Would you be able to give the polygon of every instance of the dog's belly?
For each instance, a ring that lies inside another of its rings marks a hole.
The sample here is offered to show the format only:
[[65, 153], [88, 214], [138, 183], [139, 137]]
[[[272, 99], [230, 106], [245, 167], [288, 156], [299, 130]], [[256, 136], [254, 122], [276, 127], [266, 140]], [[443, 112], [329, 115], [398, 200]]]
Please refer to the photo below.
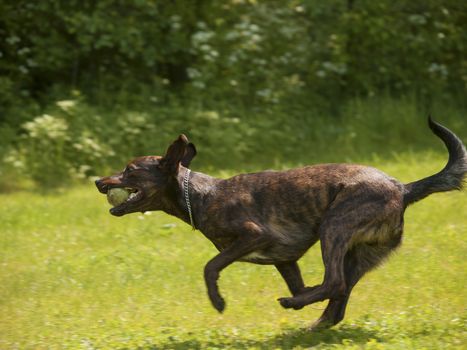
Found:
[[285, 262], [295, 261], [301, 258], [312, 245], [318, 241], [318, 235], [312, 235], [307, 237], [302, 236], [301, 239], [296, 239], [294, 242], [290, 241], [286, 244], [276, 243], [269, 247], [248, 254], [239, 259], [239, 261], [260, 264], [275, 264]]
[[306, 250], [300, 250], [288, 249], [284, 247], [281, 250], [267, 251], [262, 250], [253, 252], [242, 257], [239, 261], [266, 265], [275, 264], [283, 262], [295, 261], [301, 258], [305, 254]]

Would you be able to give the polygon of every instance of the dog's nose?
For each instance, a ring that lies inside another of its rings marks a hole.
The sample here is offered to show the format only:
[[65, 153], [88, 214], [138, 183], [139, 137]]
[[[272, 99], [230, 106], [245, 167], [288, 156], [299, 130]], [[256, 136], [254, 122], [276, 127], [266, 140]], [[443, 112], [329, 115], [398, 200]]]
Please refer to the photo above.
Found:
[[102, 179], [97, 179], [95, 182], [97, 188], [100, 192], [105, 193], [106, 189], [107, 189], [107, 185], [104, 183], [103, 183]]

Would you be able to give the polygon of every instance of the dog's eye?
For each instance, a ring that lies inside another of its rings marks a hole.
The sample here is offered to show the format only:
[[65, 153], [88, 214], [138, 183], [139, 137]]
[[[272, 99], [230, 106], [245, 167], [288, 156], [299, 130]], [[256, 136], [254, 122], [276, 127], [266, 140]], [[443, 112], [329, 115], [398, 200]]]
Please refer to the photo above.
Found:
[[128, 166], [124, 169], [124, 173], [126, 174], [130, 174], [134, 172], [134, 171], [138, 169], [134, 167], [128, 167]]
[[127, 174], [132, 172], [133, 168], [128, 167], [124, 167], [126, 168], [123, 170], [123, 173]]
[[134, 171], [132, 170], [136, 170], [137, 169], [133, 166], [128, 166], [122, 171], [127, 172], [129, 172], [127, 173]]

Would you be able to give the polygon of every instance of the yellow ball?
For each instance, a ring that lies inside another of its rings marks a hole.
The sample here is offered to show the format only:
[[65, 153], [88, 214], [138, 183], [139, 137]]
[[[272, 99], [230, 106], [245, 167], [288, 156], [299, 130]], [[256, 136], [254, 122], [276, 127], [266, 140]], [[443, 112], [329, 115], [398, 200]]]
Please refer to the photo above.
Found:
[[129, 191], [123, 188], [111, 188], [107, 193], [107, 199], [110, 204], [114, 206], [117, 206], [123, 203], [128, 199], [129, 195]]

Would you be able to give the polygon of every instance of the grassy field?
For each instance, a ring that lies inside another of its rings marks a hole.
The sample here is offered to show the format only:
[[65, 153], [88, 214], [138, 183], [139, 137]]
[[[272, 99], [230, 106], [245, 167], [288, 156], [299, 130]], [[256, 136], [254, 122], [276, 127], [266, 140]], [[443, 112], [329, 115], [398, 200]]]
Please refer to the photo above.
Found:
[[[299, 311], [283, 310], [275, 299], [288, 294], [285, 284], [273, 267], [238, 263], [223, 271], [219, 284], [227, 302], [227, 309], [221, 316], [211, 307], [206, 295], [202, 274], [204, 264], [216, 253], [215, 248], [198, 232], [193, 232], [188, 225], [163, 213], [135, 214], [118, 219], [108, 214], [106, 199], [91, 184], [52, 194], [21, 192], [0, 195], [2, 206], [0, 214], [0, 349], [291, 349], [314, 348], [325, 349], [461, 349], [467, 347], [466, 304], [467, 202], [467, 193], [437, 194], [407, 209], [404, 244], [382, 267], [368, 274], [354, 289], [345, 319], [340, 325], [329, 330], [309, 333], [304, 329], [320, 315], [325, 304], [315, 304]], [[369, 163], [406, 182], [431, 174], [443, 167], [447, 158], [445, 154], [425, 153], [394, 156], [390, 163], [375, 159]], [[307, 285], [320, 283], [323, 270], [318, 246], [309, 251], [300, 262]]]

